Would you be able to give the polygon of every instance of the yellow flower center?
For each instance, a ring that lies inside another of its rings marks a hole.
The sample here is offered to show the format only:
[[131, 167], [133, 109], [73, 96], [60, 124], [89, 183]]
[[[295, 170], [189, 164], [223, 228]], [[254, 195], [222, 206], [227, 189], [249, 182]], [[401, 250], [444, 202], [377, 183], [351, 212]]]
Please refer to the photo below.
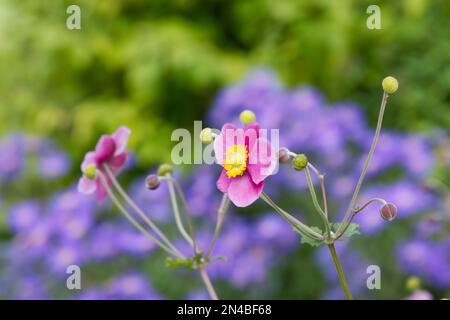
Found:
[[225, 155], [224, 166], [226, 173], [229, 178], [233, 178], [237, 176], [242, 176], [246, 169], [247, 165], [248, 154], [247, 147], [243, 145], [234, 145], [227, 148]]

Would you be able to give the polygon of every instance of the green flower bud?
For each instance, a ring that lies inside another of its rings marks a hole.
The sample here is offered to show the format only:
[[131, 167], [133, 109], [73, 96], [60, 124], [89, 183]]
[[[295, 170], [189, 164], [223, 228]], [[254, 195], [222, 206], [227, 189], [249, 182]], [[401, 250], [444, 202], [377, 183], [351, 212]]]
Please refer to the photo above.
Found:
[[150, 190], [154, 190], [158, 188], [160, 185], [160, 179], [155, 175], [150, 175], [145, 179], [146, 188]]
[[303, 154], [299, 154], [295, 156], [292, 161], [292, 166], [294, 170], [300, 171], [307, 167], [308, 161], [307, 156]]
[[254, 113], [250, 110], [245, 110], [241, 112], [240, 117], [240, 121], [245, 125], [247, 125], [256, 121], [256, 117]]
[[384, 78], [382, 82], [382, 86], [384, 91], [389, 94], [392, 94], [397, 91], [398, 87], [398, 80], [391, 76], [387, 76], [389, 77]]
[[172, 173], [173, 169], [172, 165], [168, 164], [161, 164], [158, 169], [157, 171], [157, 175], [160, 176], [166, 176], [164, 175], [168, 174]]
[[421, 280], [417, 277], [416, 276], [412, 276], [408, 278], [406, 284], [406, 288], [411, 291], [414, 291], [420, 288], [421, 284]]
[[95, 164], [90, 164], [84, 167], [83, 173], [85, 177], [91, 180], [93, 180], [96, 178], [97, 174], [97, 168]]
[[205, 144], [209, 144], [213, 142], [213, 137], [211, 128], [205, 128], [201, 131], [200, 136], [200, 140]]

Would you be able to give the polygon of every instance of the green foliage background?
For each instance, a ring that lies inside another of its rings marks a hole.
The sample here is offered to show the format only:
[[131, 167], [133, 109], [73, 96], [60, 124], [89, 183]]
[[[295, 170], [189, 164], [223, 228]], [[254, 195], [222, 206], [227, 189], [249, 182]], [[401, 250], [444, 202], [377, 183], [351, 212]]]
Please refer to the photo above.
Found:
[[[132, 146], [138, 153], [142, 165], [166, 159], [170, 148], [170, 133], [173, 127], [192, 126], [192, 120], [202, 118], [218, 90], [226, 84], [241, 79], [251, 67], [265, 65], [274, 68], [288, 85], [311, 84], [320, 88], [331, 101], [352, 100], [361, 103], [374, 123], [379, 99], [379, 81], [389, 73], [398, 77], [403, 94], [399, 95], [393, 115], [385, 120], [388, 127], [405, 130], [423, 130], [434, 126], [449, 127], [450, 57], [450, 4], [444, 0], [360, 1], [242, 0], [169, 0], [61, 1], [5, 0], [0, 3], [0, 111], [1, 131], [18, 130], [55, 137], [79, 160], [83, 151], [90, 148], [99, 134], [112, 131], [118, 124], [124, 123], [133, 128]], [[66, 6], [75, 3], [81, 7], [82, 30], [66, 29]], [[367, 7], [371, 4], [379, 4], [382, 15], [382, 30], [370, 30], [366, 27]]]
[[[112, 132], [118, 125], [125, 124], [134, 130], [129, 147], [138, 154], [139, 165], [144, 170], [158, 162], [168, 160], [171, 148], [170, 135], [174, 127], [192, 127], [192, 121], [202, 119], [220, 88], [241, 78], [252, 68], [263, 65], [273, 68], [288, 86], [305, 84], [317, 86], [330, 101], [352, 100], [361, 104], [374, 125], [379, 106], [381, 79], [388, 74], [399, 79], [401, 93], [384, 124], [390, 128], [419, 131], [437, 127], [450, 128], [450, 3], [446, 0], [398, 0], [394, 1], [356, 0], [130, 0], [44, 0], [1, 0], [0, 6], [0, 135], [10, 131], [22, 131], [54, 138], [79, 163], [85, 151], [91, 149], [100, 134]], [[317, 298], [323, 284], [318, 271], [311, 258], [313, 249], [303, 246], [289, 258], [291, 263], [285, 264], [272, 275], [276, 284], [280, 278], [289, 285], [280, 298]], [[168, 295], [176, 297], [179, 288], [165, 282], [171, 272], [161, 268], [159, 263], [149, 262], [157, 287], [165, 287]], [[66, 9], [71, 3], [81, 6], [81, 30], [67, 30], [66, 25]], [[370, 30], [366, 27], [367, 7], [374, 3], [381, 7], [382, 30]], [[362, 243], [368, 251], [387, 261], [392, 258], [383, 256], [391, 243], [382, 232], [376, 246], [371, 242]], [[399, 297], [405, 279], [390, 279], [387, 290], [383, 290], [384, 298]], [[258, 287], [242, 296], [258, 298]], [[224, 288], [224, 296], [241, 297]], [[302, 273], [310, 275], [309, 280], [297, 276]], [[393, 227], [400, 233], [404, 230], [401, 225]], [[74, 176], [79, 174], [76, 166]]]

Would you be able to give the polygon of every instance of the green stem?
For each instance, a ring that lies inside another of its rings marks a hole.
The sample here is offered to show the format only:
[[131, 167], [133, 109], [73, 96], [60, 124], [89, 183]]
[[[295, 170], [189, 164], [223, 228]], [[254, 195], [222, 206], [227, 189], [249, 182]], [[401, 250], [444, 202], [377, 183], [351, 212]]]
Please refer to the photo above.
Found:
[[182, 189], [178, 181], [170, 175], [168, 175], [164, 177], [160, 177], [161, 180], [167, 180], [172, 181], [178, 194], [182, 206], [187, 220], [189, 233], [191, 238], [193, 242], [194, 251], [194, 255], [198, 253], [198, 250], [197, 245], [195, 239], [195, 234], [193, 222], [191, 218], [190, 214], [185, 197], [184, 196]]
[[128, 195], [117, 180], [114, 175], [110, 169], [108, 165], [104, 164], [103, 167], [114, 186], [120, 194], [127, 202], [140, 216], [149, 226], [160, 238], [165, 244], [175, 252], [182, 256], [181, 254], [168, 239], [162, 232], [153, 222]]
[[308, 186], [313, 202], [314, 206], [316, 210], [319, 214], [322, 219], [329, 240], [331, 237], [331, 229], [328, 221], [327, 216], [322, 209], [319, 204], [311, 178], [310, 174], [309, 169], [307, 166], [304, 170], [306, 175]]
[[166, 177], [170, 179], [167, 180], [169, 192], [175, 220], [176, 224], [177, 227], [182, 236], [183, 236], [190, 246], [194, 247], [194, 241], [186, 231], [183, 225], [181, 218], [176, 195], [173, 181], [171, 179], [171, 175], [167, 173]]
[[204, 268], [205, 267], [201, 267], [200, 269], [199, 267], [199, 272], [203, 281], [212, 300], [219, 300], [219, 299], [216, 292], [208, 275], [208, 274]]
[[132, 224], [137, 229], [146, 236], [149, 240], [155, 243], [168, 253], [176, 257], [183, 258], [183, 255], [176, 250], [173, 250], [164, 244], [154, 237], [143, 228], [128, 212], [123, 206], [111, 190], [107, 183], [106, 179], [100, 171], [98, 173], [103, 187], [104, 187], [108, 195], [113, 202], [116, 206]]
[[260, 196], [260, 198], [264, 201], [276, 211], [286, 220], [300, 231], [309, 237], [315, 240], [322, 241], [324, 240], [322, 235], [321, 235], [310, 228], [304, 224], [284, 210], [277, 205], [275, 203], [266, 193], [262, 192]]
[[388, 97], [388, 93], [384, 92], [379, 114], [378, 119], [377, 125], [373, 141], [370, 150], [359, 179], [347, 210], [344, 218], [341, 224], [336, 233], [336, 237], [339, 237], [344, 229], [348, 225], [347, 221], [352, 210], [361, 187], [366, 173], [371, 160], [380, 135], [384, 113]]
[[223, 222], [224, 218], [229, 206], [230, 202], [230, 201], [227, 194], [224, 194], [222, 198], [220, 206], [217, 212], [217, 220], [214, 234], [213, 239], [205, 256], [205, 259], [209, 258], [213, 250], [218, 238]]
[[345, 278], [340, 264], [337, 255], [334, 245], [335, 244], [329, 244], [328, 247], [330, 251], [334, 263], [344, 292], [347, 300], [351, 300], [353, 299], [348, 287], [347, 283]]
[[324, 177], [325, 176], [321, 173], [319, 171], [315, 166], [308, 162], [308, 167], [309, 167], [314, 171], [318, 178], [320, 182], [322, 194], [323, 204], [324, 208], [324, 212], [327, 218], [328, 218], [328, 208], [326, 191]]

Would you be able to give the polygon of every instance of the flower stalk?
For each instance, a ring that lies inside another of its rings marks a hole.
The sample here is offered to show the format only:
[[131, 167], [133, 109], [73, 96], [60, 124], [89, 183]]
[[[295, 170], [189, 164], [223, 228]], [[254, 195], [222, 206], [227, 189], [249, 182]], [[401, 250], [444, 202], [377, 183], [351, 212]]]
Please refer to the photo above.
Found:
[[223, 221], [230, 204], [230, 201], [227, 194], [224, 194], [222, 197], [221, 203], [219, 208], [217, 212], [217, 220], [215, 230], [213, 237], [213, 239], [205, 256], [205, 259], [208, 259], [211, 255], [216, 243], [218, 239], [219, 234], [222, 227]]
[[347, 210], [341, 224], [336, 233], [339, 238], [343, 233], [344, 229], [347, 227], [350, 222], [348, 219], [351, 212], [358, 196], [360, 190], [373, 155], [380, 135], [384, 113], [389, 95], [386, 91], [384, 91], [377, 123], [375, 134], [373, 139], [372, 144], [367, 157], [359, 179], [354, 191], [353, 195]]
[[173, 180], [171, 178], [171, 174], [167, 172], [166, 177], [169, 178], [167, 181], [169, 192], [172, 207], [174, 215], [176, 225], [180, 233], [190, 246], [195, 247], [194, 242], [192, 238], [186, 231], [184, 227], [181, 219], [180, 212], [178, 205], [177, 198], [176, 194]]
[[347, 300], [352, 300], [353, 298], [349, 289], [341, 266], [333, 243], [329, 244], [328, 243], [328, 247], [331, 255], [338, 274], [339, 279], [344, 292]]

